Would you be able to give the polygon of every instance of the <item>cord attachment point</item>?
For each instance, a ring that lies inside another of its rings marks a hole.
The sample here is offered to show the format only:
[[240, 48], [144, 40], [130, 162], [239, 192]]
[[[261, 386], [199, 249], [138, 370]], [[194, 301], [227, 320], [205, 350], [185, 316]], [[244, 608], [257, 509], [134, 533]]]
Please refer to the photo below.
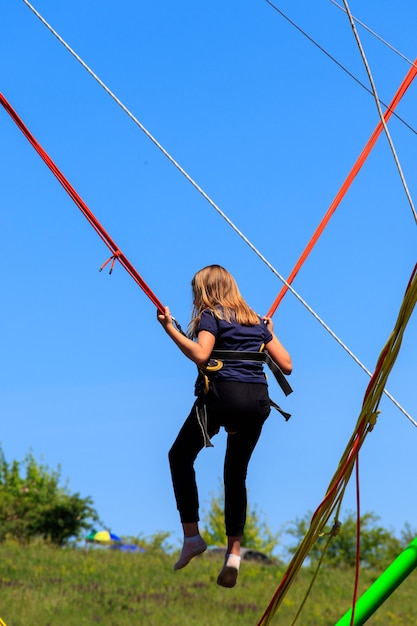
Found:
[[113, 255], [108, 258], [102, 265], [99, 270], [100, 273], [111, 261], [111, 265], [109, 270], [109, 274], [112, 274], [112, 272], [114, 268], [115, 262], [120, 255], [122, 254], [120, 250], [116, 250]]

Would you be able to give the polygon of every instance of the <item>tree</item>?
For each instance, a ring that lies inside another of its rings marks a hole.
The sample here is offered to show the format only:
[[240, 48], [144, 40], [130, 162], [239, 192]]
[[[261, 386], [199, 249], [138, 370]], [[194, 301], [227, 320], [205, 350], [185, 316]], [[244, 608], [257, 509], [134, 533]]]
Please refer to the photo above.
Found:
[[406, 548], [417, 535], [417, 529], [411, 527], [410, 523], [406, 522], [402, 531], [401, 532], [401, 543], [403, 548]]
[[[248, 508], [247, 518], [242, 542], [242, 546], [265, 553], [266, 555], [270, 556], [278, 544], [280, 535], [279, 533], [274, 534], [268, 526], [265, 520], [261, 520], [256, 508]], [[208, 545], [222, 546], [226, 545], [227, 541], [224, 524], [224, 493], [222, 489], [219, 496], [213, 496], [210, 505], [210, 509], [205, 514], [203, 520], [203, 529], [201, 533], [204, 539]]]
[[30, 452], [22, 462], [14, 461], [10, 464], [6, 462], [2, 449], [0, 447], [0, 541], [4, 541], [7, 537], [11, 537], [24, 544], [34, 537], [41, 537], [61, 546], [67, 543], [70, 538], [78, 538], [82, 532], [90, 530], [93, 523], [100, 521], [90, 496], [82, 499], [78, 493], [71, 494], [66, 486], [60, 487], [60, 467], [57, 471], [50, 470], [48, 466], [37, 463]]
[[[379, 517], [370, 511], [360, 517], [360, 556], [361, 566], [372, 568], [387, 564], [393, 560], [402, 550], [402, 542], [390, 532], [377, 524]], [[324, 563], [330, 565], [352, 567], [356, 565], [356, 533], [357, 527], [356, 514], [348, 512], [342, 523], [339, 533], [331, 539], [325, 556]], [[310, 525], [311, 516], [309, 512], [304, 518], [296, 520], [288, 532], [300, 542], [304, 537]], [[323, 530], [323, 534], [312, 548], [309, 554], [310, 562], [315, 565], [321, 556], [323, 548], [327, 540], [331, 527], [329, 526]], [[289, 551], [291, 555], [295, 553], [297, 546], [290, 546]]]

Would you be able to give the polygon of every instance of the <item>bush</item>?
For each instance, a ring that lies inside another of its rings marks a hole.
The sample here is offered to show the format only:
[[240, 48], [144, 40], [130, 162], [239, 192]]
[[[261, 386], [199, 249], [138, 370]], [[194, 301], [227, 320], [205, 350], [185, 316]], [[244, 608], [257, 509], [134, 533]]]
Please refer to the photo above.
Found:
[[30, 452], [22, 462], [14, 461], [10, 464], [6, 462], [3, 452], [0, 447], [0, 542], [10, 537], [21, 543], [26, 543], [35, 537], [41, 537], [57, 545], [64, 545], [72, 538], [76, 539], [84, 532], [90, 529], [92, 524], [100, 521], [90, 496], [82, 499], [78, 493], [71, 494], [67, 486], [60, 487], [60, 468], [56, 471], [51, 470], [45, 465], [37, 463]]

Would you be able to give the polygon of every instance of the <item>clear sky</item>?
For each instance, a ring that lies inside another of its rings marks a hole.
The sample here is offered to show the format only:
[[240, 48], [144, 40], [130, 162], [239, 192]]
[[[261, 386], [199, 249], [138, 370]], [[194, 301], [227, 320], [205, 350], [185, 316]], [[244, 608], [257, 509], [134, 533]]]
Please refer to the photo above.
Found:
[[[22, 459], [29, 450], [53, 469], [59, 464], [71, 491], [91, 496], [106, 526], [119, 535], [148, 535], [163, 530], [179, 536], [179, 523], [172, 493], [167, 452], [192, 403], [195, 369], [170, 342], [155, 319], [155, 307], [119, 265], [111, 275], [97, 270], [111, 254], [4, 110], [0, 110], [1, 303], [0, 313], [2, 369], [0, 381], [1, 441], [7, 460]], [[34, 6], [284, 277], [288, 275], [376, 125], [379, 119], [374, 99], [263, 0], [202, 3], [120, 0], [116, 3], [78, 0], [54, 3], [38, 0]], [[280, 281], [20, 0], [10, 0], [0, 8], [1, 91], [162, 302], [185, 327], [191, 312], [190, 281], [196, 270], [209, 263], [221, 263], [235, 275], [244, 296], [261, 315], [267, 312], [282, 286]], [[386, 138], [382, 136], [293, 284], [296, 290], [371, 372], [393, 327], [416, 259], [416, 225]], [[287, 294], [274, 316], [276, 332], [293, 356], [292, 395], [285, 399], [273, 381], [270, 395], [293, 415], [288, 424], [274, 411], [252, 459], [248, 479], [249, 499], [276, 532], [319, 505], [357, 421], [369, 378], [292, 293]], [[384, 526], [399, 533], [407, 521], [416, 528], [415, 471], [416, 427], [384, 396], [377, 425], [360, 452], [361, 510], [375, 512]], [[277, 6], [365, 84], [368, 80], [346, 15], [330, 2], [278, 2]], [[417, 56], [415, 32], [417, 6], [414, 0], [369, 2], [351, 3], [351, 12], [411, 60]], [[417, 82], [411, 86], [396, 111], [415, 131], [393, 117], [389, 126], [412, 197], [416, 195], [417, 127]], [[416, 375], [417, 315], [410, 322], [387, 388], [404, 408], [417, 420]], [[380, 98], [388, 104], [409, 68], [406, 61], [358, 26]], [[225, 438], [221, 433], [200, 456], [196, 466], [202, 510], [220, 490]], [[344, 500], [343, 513], [355, 509], [355, 486], [352, 480]]]

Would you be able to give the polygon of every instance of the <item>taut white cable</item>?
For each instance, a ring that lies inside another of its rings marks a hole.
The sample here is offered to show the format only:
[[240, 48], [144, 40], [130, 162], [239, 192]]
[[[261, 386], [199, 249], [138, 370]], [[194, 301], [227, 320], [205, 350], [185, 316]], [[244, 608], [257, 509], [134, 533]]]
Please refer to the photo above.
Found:
[[[374, 31], [363, 22], [354, 16], [352, 15], [353, 20], [366, 30], [395, 53], [412, 66], [416, 65], [412, 61], [392, 45], [384, 39], [377, 33]], [[331, 0], [329, 1], [342, 11], [346, 13], [346, 9], [342, 6], [338, 4], [335, 0]]]
[[[341, 63], [324, 48], [304, 30], [290, 18], [270, 0], [265, 1], [282, 17], [292, 26], [314, 45], [360, 86], [372, 96], [374, 95], [371, 89], [362, 82]], [[417, 134], [416, 130], [407, 122], [394, 111], [391, 111], [393, 115], [415, 134]], [[342, 7], [332, 0], [331, 0], [340, 10], [345, 11]], [[380, 103], [387, 108], [390, 108], [381, 99]], [[414, 63], [403, 57], [407, 61], [414, 66]], [[372, 34], [379, 38], [375, 33]], [[386, 42], [383, 42], [390, 47]]]
[[375, 84], [359, 35], [356, 28], [355, 23], [348, 4], [347, 0], [343, 0], [347, 15], [364, 64], [370, 82], [378, 112], [381, 121], [393, 155], [400, 177], [416, 223], [417, 223], [417, 213], [405, 179], [399, 159], [384, 117]]

